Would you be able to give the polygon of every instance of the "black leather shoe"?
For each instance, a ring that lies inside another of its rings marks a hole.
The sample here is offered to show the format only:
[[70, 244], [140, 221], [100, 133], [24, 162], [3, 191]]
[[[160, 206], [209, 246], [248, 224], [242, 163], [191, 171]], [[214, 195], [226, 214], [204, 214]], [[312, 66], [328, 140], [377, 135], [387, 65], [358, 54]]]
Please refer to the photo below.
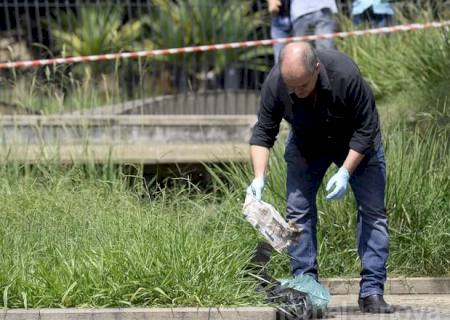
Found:
[[361, 312], [366, 313], [391, 313], [395, 312], [395, 308], [393, 306], [386, 303], [383, 298], [383, 295], [379, 294], [375, 294], [364, 298], [359, 298], [358, 301], [359, 307]]

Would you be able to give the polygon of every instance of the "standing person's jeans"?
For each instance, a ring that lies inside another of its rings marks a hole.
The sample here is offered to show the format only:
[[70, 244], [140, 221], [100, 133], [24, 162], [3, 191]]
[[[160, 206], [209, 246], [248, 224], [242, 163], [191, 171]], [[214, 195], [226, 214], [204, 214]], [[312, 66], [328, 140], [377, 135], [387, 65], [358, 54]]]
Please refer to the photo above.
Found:
[[[386, 263], [389, 253], [389, 242], [387, 218], [384, 200], [386, 172], [383, 147], [381, 146], [377, 152], [365, 157], [350, 178], [350, 184], [356, 199], [358, 209], [356, 234], [358, 246], [358, 251], [362, 264], [360, 291], [360, 296], [364, 297], [374, 294], [383, 294], [386, 277]], [[302, 227], [303, 231], [299, 237], [297, 242], [289, 247], [293, 275], [308, 274], [318, 279], [317, 248], [316, 228], [317, 220], [316, 194], [327, 169], [333, 162], [339, 166], [343, 163], [346, 155], [329, 155], [317, 157], [313, 160], [306, 160], [302, 155], [295, 144], [294, 140], [291, 135], [286, 146], [285, 157], [287, 164], [287, 218]]]
[[[285, 38], [295, 36], [300, 36], [314, 34], [326, 34], [335, 32], [336, 28], [336, 23], [334, 15], [330, 9], [324, 8], [324, 9], [307, 14], [297, 18], [292, 22], [289, 16], [273, 16], [271, 23], [271, 35], [272, 39]], [[335, 49], [334, 41], [331, 39], [315, 40], [315, 47], [319, 49]], [[274, 44], [274, 50], [275, 62], [277, 63], [279, 59], [280, 50], [284, 47], [284, 44]]]
[[[272, 39], [285, 38], [292, 36], [292, 24], [289, 16], [273, 16], [271, 24], [271, 35]], [[280, 43], [273, 46], [274, 52], [275, 63], [277, 63], [279, 59], [280, 52], [285, 45]]]
[[[293, 31], [294, 36], [298, 36], [315, 34], [316, 35], [332, 33], [336, 32], [336, 21], [333, 13], [329, 8], [326, 8], [301, 16], [294, 20], [292, 25]], [[316, 40], [315, 45], [316, 49], [335, 49], [335, 45], [333, 39], [324, 39], [322, 40]]]
[[355, 15], [352, 16], [352, 21], [355, 26], [359, 26], [365, 22], [369, 22], [371, 27], [374, 28], [380, 28], [392, 25], [393, 16], [389, 14], [377, 14], [374, 12], [372, 7], [370, 7], [370, 8], [364, 11], [363, 13]]

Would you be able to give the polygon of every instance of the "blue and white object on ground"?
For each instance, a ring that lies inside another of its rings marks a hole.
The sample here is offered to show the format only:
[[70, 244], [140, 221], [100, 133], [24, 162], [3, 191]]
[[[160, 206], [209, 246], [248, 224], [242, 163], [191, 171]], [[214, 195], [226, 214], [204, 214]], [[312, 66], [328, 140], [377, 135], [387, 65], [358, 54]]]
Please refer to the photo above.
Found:
[[290, 288], [294, 289], [307, 294], [315, 310], [325, 311], [330, 301], [331, 297], [329, 290], [318, 282], [311, 276], [306, 274], [302, 274], [292, 279], [279, 279], [281, 285]]

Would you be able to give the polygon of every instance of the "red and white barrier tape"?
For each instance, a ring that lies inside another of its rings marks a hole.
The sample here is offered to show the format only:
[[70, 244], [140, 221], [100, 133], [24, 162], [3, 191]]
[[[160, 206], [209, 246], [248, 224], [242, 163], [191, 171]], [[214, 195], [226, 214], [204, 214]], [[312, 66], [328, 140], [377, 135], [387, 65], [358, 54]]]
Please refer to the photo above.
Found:
[[279, 43], [285, 43], [297, 41], [307, 41], [336, 38], [343, 38], [357, 36], [407, 31], [450, 26], [450, 21], [444, 21], [440, 22], [433, 22], [421, 24], [416, 23], [412, 24], [399, 25], [390, 27], [334, 33], [318, 35], [313, 35], [294, 37], [275, 39], [250, 41], [218, 44], [166, 49], [131, 52], [105, 54], [86, 56], [81, 56], [62, 58], [22, 61], [0, 63], [0, 69], [23, 68], [62, 64], [69, 64], [81, 62], [85, 62], [102, 61], [164, 55], [170, 55], [182, 53], [201, 52], [228, 49], [244, 48], [271, 45]]

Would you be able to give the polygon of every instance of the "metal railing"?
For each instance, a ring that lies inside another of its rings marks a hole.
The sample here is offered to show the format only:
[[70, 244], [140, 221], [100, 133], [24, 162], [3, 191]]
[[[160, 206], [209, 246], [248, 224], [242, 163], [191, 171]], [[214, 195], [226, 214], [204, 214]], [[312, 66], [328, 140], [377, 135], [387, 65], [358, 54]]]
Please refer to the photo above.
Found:
[[[266, 46], [253, 48], [182, 54], [141, 59], [53, 66], [23, 70], [0, 70], [0, 113], [35, 113], [146, 114], [255, 114], [257, 107], [257, 95], [263, 80], [273, 63], [272, 48]], [[11, 61], [54, 57], [179, 47], [270, 38], [269, 16], [267, 12], [266, 0], [137, 0], [115, 1], [45, 0], [0, 0], [0, 61]], [[338, 1], [339, 10], [347, 14], [352, 1]]]

